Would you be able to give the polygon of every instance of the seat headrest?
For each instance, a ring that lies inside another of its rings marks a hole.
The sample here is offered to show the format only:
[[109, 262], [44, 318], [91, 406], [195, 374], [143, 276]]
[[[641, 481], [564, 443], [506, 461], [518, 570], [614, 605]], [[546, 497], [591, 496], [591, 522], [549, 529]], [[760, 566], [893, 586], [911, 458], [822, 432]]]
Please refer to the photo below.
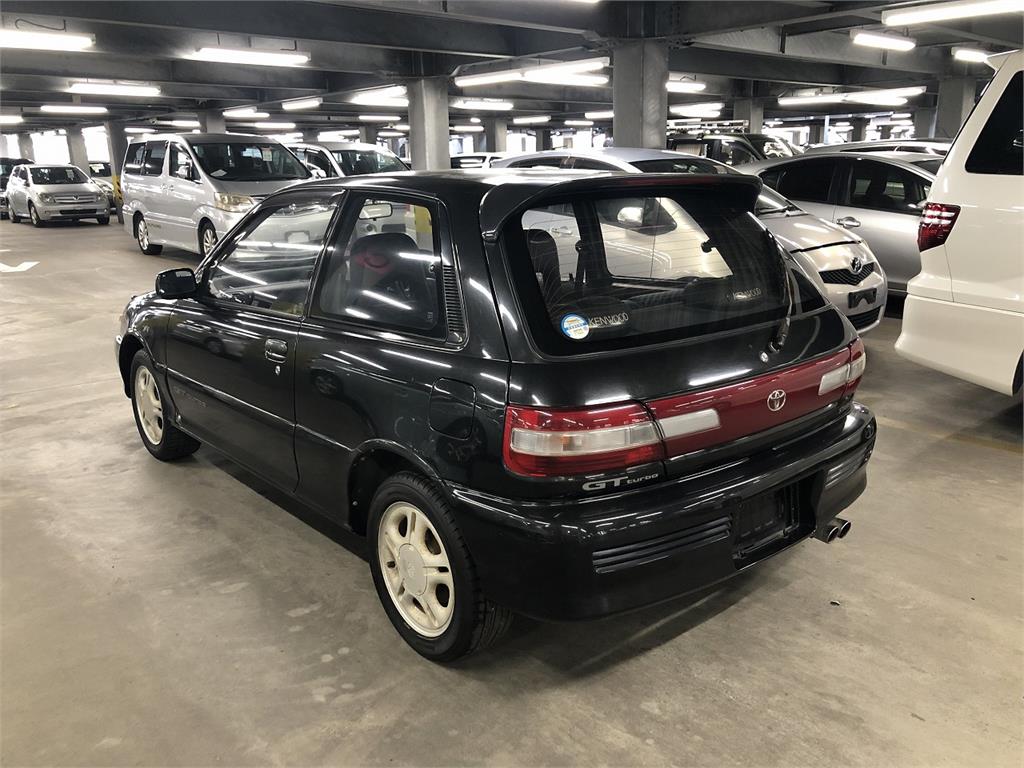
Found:
[[351, 261], [355, 264], [375, 272], [385, 272], [392, 268], [402, 252], [418, 252], [416, 244], [408, 235], [401, 233], [379, 233], [365, 236], [356, 241], [352, 248], [351, 255]]

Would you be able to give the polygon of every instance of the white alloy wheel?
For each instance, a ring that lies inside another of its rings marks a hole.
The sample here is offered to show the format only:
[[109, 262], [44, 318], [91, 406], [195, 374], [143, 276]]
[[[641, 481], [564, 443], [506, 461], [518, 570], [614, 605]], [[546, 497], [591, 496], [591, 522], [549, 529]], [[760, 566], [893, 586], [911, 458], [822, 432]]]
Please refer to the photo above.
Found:
[[38, 213], [36, 209], [33, 205], [28, 205], [28, 211], [31, 222], [34, 225], [38, 225], [40, 220]]
[[153, 445], [159, 445], [163, 436], [164, 427], [162, 402], [155, 378], [149, 369], [141, 365], [136, 371], [134, 384], [133, 395], [141, 424], [146, 436]]
[[137, 225], [137, 237], [140, 247], [144, 250], [148, 249], [150, 244], [147, 225], [145, 219], [140, 219]]
[[399, 501], [392, 504], [384, 511], [378, 531], [377, 554], [389, 595], [404, 620], [420, 635], [430, 638], [437, 637], [444, 633], [452, 621], [455, 601], [454, 586], [449, 559], [438, 533], [425, 514], [415, 506], [407, 502]]
[[204, 257], [208, 255], [216, 244], [217, 242], [217, 237], [216, 233], [212, 227], [208, 226], [203, 229], [202, 236], [202, 256]]

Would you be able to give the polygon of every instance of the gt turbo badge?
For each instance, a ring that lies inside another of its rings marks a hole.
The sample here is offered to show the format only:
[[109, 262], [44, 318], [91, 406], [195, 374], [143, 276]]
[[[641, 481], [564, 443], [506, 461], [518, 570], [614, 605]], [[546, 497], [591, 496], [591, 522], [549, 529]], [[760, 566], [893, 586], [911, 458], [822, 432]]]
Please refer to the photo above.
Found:
[[568, 337], [575, 340], [581, 340], [587, 337], [590, 331], [590, 326], [586, 318], [576, 314], [566, 314], [562, 319], [560, 324], [562, 332]]

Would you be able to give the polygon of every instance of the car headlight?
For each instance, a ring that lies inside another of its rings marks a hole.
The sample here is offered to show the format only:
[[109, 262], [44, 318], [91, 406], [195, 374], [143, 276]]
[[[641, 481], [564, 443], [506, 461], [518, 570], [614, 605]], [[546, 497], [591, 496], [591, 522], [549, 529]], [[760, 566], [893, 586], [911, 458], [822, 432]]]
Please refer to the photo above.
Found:
[[215, 207], [222, 210], [230, 212], [246, 212], [255, 204], [255, 200], [251, 196], [244, 195], [221, 193], [217, 193], [215, 197]]
[[44, 194], [39, 195], [41, 202], [48, 204], [52, 204], [56, 201], [52, 194]]

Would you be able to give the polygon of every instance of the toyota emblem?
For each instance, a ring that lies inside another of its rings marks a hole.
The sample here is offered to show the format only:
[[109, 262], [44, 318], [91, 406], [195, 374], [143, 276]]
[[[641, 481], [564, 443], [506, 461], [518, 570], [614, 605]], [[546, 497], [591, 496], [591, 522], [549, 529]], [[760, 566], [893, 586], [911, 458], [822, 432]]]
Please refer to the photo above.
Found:
[[863, 265], [862, 260], [856, 256], [852, 258], [850, 265], [850, 271], [855, 274], [858, 274], [861, 270]]
[[782, 409], [785, 405], [787, 396], [785, 390], [777, 389], [770, 393], [767, 399], [767, 405], [770, 411], [776, 412]]

